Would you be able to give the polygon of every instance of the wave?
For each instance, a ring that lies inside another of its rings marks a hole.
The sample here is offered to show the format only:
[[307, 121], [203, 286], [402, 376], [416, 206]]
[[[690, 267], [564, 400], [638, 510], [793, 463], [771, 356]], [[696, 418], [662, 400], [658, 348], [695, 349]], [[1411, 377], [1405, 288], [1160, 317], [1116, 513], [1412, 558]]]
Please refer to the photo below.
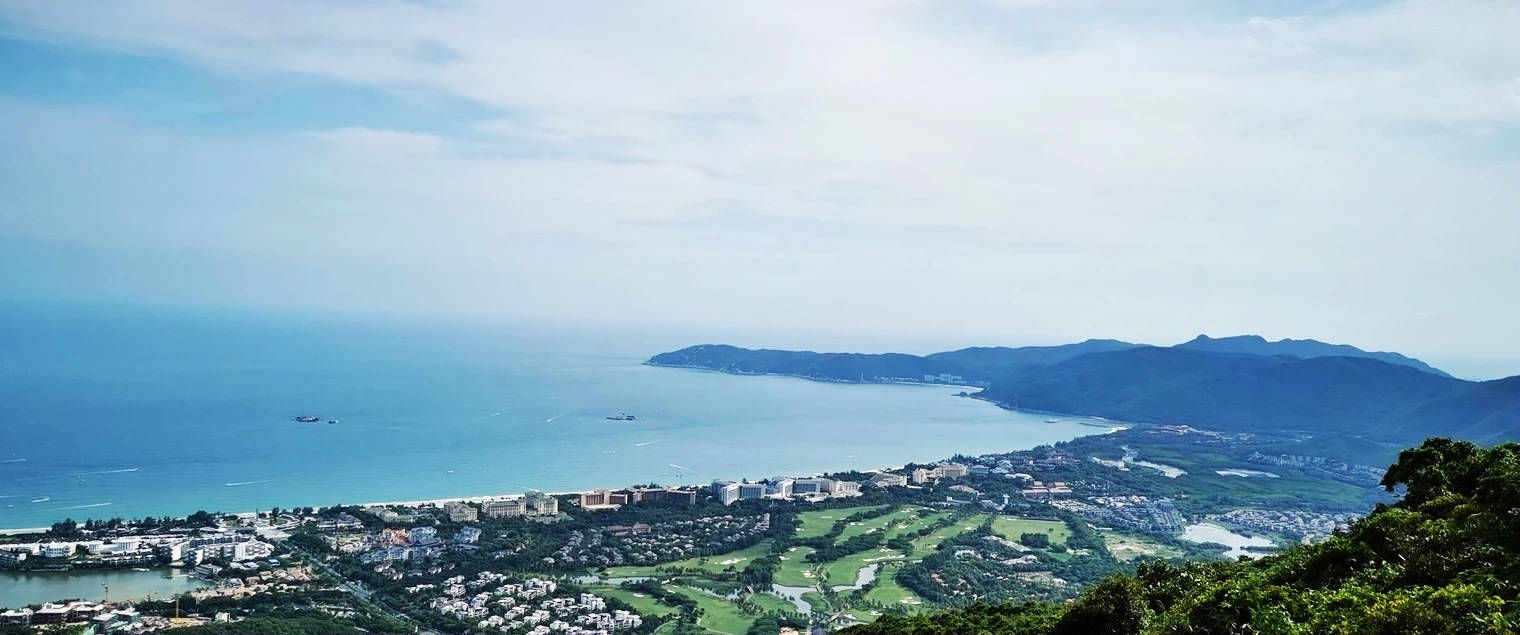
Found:
[[32, 503], [36, 503], [47, 502], [52, 498], [45, 496], [31, 500]]
[[695, 472], [691, 468], [687, 468], [687, 467], [672, 463], [669, 463], [668, 466], [681, 470], [689, 472]]
[[233, 487], [257, 484], [272, 482], [267, 478], [266, 480], [258, 480], [238, 482], [230, 482], [224, 484], [228, 487]]
[[28, 460], [25, 458], [17, 458], [11, 459], [0, 460], [0, 463], [15, 463], [24, 462]]
[[129, 468], [106, 470], [73, 473], [70, 475], [74, 476], [95, 475], [102, 474], [125, 473], [136, 472], [141, 469], [137, 467], [133, 467]]
[[63, 507], [58, 509], [64, 510], [77, 509], [93, 508], [107, 506], [111, 505], [111, 502], [101, 502], [103, 503], [87, 504]]
[[605, 454], [611, 454], [617, 452], [614, 450], [604, 450], [600, 453]]
[[646, 442], [634, 443], [634, 447], [642, 447], [654, 444], [657, 441], [650, 441]]

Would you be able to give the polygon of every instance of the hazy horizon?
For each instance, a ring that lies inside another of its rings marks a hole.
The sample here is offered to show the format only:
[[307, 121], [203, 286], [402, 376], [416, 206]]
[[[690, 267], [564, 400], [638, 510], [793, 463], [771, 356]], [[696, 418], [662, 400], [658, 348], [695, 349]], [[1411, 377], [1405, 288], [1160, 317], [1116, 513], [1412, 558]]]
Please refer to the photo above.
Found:
[[590, 15], [571, 6], [460, 2], [91, 4], [0, 0], [0, 128], [12, 149], [0, 158], [0, 301], [101, 303], [604, 325], [691, 333], [691, 340], [777, 348], [925, 352], [975, 345], [1053, 344], [1100, 337], [1169, 346], [1205, 334], [1314, 339], [1412, 355], [1466, 379], [1520, 375], [1520, 37], [1520, 4], [1467, 2], [1236, 3], [1225, 6], [1141, 2], [609, 5]]

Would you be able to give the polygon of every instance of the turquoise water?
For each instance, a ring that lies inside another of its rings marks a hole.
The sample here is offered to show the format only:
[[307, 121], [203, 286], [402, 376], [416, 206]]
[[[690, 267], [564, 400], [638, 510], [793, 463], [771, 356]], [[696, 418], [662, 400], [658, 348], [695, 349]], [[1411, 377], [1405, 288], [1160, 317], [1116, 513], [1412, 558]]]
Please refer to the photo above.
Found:
[[40, 572], [34, 573], [0, 570], [0, 607], [16, 607], [70, 599], [93, 601], [130, 601], [151, 598], [162, 599], [203, 587], [203, 583], [177, 571], [172, 578], [163, 568], [142, 572], [127, 570], [76, 570], [65, 572]]
[[[0, 403], [0, 527], [38, 527], [63, 519], [181, 515], [200, 509], [215, 511], [480, 495], [536, 489], [562, 491], [650, 482], [680, 483], [896, 465], [969, 453], [1024, 448], [1102, 431], [1073, 422], [1045, 424], [1042, 416], [1006, 411], [977, 400], [954, 397], [950, 387], [834, 384], [780, 377], [747, 377], [640, 365], [652, 353], [694, 343], [681, 337], [587, 329], [447, 324], [388, 324], [267, 315], [195, 314], [145, 310], [13, 307], [0, 311]], [[297, 424], [292, 415], [317, 414], [325, 423]], [[634, 423], [604, 419], [620, 411], [637, 415]]]

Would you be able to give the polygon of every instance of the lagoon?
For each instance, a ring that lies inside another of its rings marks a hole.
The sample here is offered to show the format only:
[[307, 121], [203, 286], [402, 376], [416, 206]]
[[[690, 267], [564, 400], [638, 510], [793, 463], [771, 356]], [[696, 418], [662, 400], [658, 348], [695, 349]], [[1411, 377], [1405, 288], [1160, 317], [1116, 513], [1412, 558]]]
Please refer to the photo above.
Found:
[[136, 571], [128, 569], [112, 570], [76, 570], [60, 572], [24, 572], [0, 570], [0, 607], [17, 607], [67, 599], [77, 599], [91, 601], [131, 601], [152, 598], [162, 599], [203, 587], [204, 583], [177, 570], [159, 569]]
[[1180, 538], [1194, 543], [1212, 543], [1221, 544], [1227, 547], [1224, 556], [1231, 559], [1243, 555], [1253, 559], [1259, 558], [1266, 554], [1259, 551], [1246, 549], [1246, 547], [1270, 547], [1274, 545], [1270, 540], [1257, 536], [1247, 536], [1236, 533], [1222, 526], [1212, 523], [1205, 522], [1187, 526]]

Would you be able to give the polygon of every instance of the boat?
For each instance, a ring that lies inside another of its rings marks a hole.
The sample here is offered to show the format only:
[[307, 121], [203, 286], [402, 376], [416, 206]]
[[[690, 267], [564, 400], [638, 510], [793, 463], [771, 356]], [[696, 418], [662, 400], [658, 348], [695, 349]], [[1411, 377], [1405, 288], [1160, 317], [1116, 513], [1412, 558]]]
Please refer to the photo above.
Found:
[[293, 421], [304, 423], [313, 423], [321, 421], [320, 417], [312, 415], [299, 415], [292, 418]]
[[618, 415], [604, 417], [608, 420], [621, 421], [632, 421], [636, 420], [636, 416], [629, 414], [625, 413], [621, 413]]
[[1059, 423], [1060, 421], [1059, 419], [1051, 418], [1053, 419], [1049, 419], [1045, 420], [1045, 423]]
[[134, 567], [131, 571], [142, 572], [148, 572], [152, 570], [148, 568], [137, 567]]
[[331, 419], [326, 422], [329, 424], [335, 424], [339, 423], [339, 421], [335, 419]]

